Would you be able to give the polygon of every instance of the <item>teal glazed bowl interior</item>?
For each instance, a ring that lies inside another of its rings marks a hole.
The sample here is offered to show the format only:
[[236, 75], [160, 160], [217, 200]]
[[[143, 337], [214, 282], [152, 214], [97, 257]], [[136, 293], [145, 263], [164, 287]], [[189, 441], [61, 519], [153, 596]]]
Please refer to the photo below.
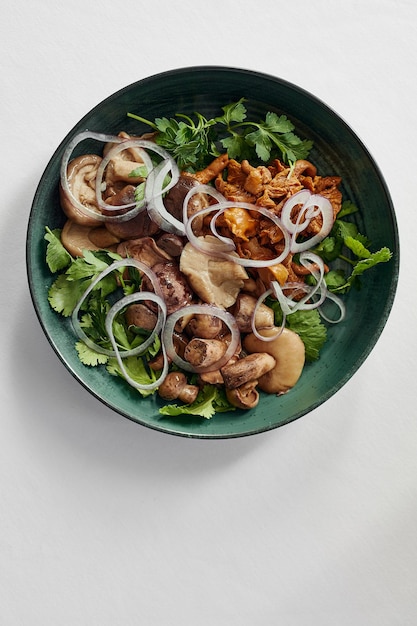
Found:
[[[399, 248], [397, 224], [389, 192], [379, 169], [366, 147], [345, 122], [318, 98], [293, 84], [272, 76], [242, 69], [223, 67], [198, 66], [165, 72], [136, 82], [110, 96], [85, 115], [63, 140], [56, 150], [47, 166], [36, 191], [30, 215], [27, 234], [27, 268], [29, 285], [34, 307], [42, 328], [51, 346], [71, 374], [97, 399], [118, 413], [140, 424], [166, 433], [189, 437], [212, 439], [246, 436], [276, 428], [300, 418], [319, 406], [339, 390], [359, 368], [374, 347], [388, 318], [396, 291], [399, 263]], [[329, 326], [327, 341], [318, 361], [306, 365], [298, 383], [290, 392], [279, 397], [262, 394], [258, 406], [253, 410], [221, 413], [210, 419], [191, 417], [164, 417], [158, 412], [161, 402], [156, 394], [144, 399], [123, 380], [110, 376], [104, 367], [90, 368], [81, 364], [75, 350], [75, 339], [70, 321], [56, 314], [49, 306], [47, 296], [49, 287], [54, 279], [45, 263], [45, 227], [58, 228], [63, 226], [64, 217], [59, 205], [58, 190], [60, 162], [67, 143], [78, 132], [87, 130], [115, 135], [122, 130], [132, 134], [139, 134], [150, 129], [126, 116], [129, 111], [151, 120], [157, 117], [198, 111], [209, 117], [220, 116], [222, 107], [243, 97], [246, 101], [249, 119], [259, 119], [269, 111], [286, 114], [295, 126], [295, 132], [302, 137], [313, 140], [314, 146], [309, 158], [318, 168], [319, 175], [341, 175], [343, 198], [350, 200], [360, 207], [360, 214], [356, 219], [359, 230], [371, 238], [374, 251], [386, 245], [394, 253], [391, 261], [371, 269], [363, 278], [361, 290], [353, 290], [346, 296], [347, 315], [342, 323]]]

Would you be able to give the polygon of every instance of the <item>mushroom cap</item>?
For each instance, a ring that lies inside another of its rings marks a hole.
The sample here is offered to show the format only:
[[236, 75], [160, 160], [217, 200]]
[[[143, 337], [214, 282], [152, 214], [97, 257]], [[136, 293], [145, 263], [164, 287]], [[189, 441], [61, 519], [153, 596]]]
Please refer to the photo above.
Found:
[[[259, 378], [259, 388], [268, 393], [280, 395], [287, 392], [296, 384], [300, 377], [305, 363], [305, 346], [299, 335], [287, 328], [284, 328], [280, 335], [271, 341], [263, 341], [257, 337], [252, 333], [246, 336], [243, 342], [244, 348], [250, 353], [263, 351], [274, 357], [276, 361], [275, 367]], [[264, 328], [260, 334], [270, 337], [277, 333], [279, 329], [275, 328]]]
[[[180, 270], [187, 278], [189, 283], [193, 290], [202, 301], [209, 304], [213, 304], [219, 307], [228, 308], [233, 305], [248, 276], [246, 270], [236, 263], [213, 255], [203, 253], [196, 249], [191, 243], [186, 243], [180, 258]], [[213, 243], [217, 241], [215, 237], [208, 235], [203, 238]]]
[[61, 232], [61, 243], [72, 256], [83, 256], [83, 250], [115, 250], [118, 243], [103, 226], [99, 226], [93, 227], [77, 223], [71, 220], [67, 220]]

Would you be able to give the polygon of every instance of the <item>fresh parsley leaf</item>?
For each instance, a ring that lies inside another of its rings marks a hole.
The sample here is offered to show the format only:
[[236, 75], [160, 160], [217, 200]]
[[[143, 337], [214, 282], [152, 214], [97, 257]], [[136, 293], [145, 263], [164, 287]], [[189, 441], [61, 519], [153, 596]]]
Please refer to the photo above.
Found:
[[372, 243], [367, 236], [359, 232], [356, 223], [342, 219], [359, 211], [356, 205], [349, 201], [344, 201], [329, 235], [319, 243], [314, 250], [326, 263], [330, 263], [338, 259], [344, 263], [345, 270], [340, 268], [334, 269], [327, 273], [325, 277], [327, 288], [334, 293], [346, 293], [353, 287], [360, 289], [361, 285], [359, 278], [365, 270], [375, 266], [376, 264], [389, 261], [392, 256], [390, 249], [384, 248], [374, 253], [370, 250]]
[[347, 216], [358, 212], [359, 210], [357, 206], [354, 203], [349, 200], [345, 200], [342, 204], [341, 210], [339, 211], [338, 215], [338, 219], [341, 219]]
[[313, 145], [311, 141], [303, 140], [293, 133], [294, 125], [285, 115], [278, 115], [273, 112], [267, 112], [263, 120], [256, 122], [247, 120], [247, 110], [244, 104], [245, 98], [222, 107], [223, 115], [209, 119], [197, 112], [191, 116], [178, 113], [174, 118], [160, 118], [150, 121], [131, 113], [128, 116], [148, 125], [157, 131], [155, 141], [169, 151], [177, 162], [180, 169], [187, 170], [203, 169], [215, 157], [220, 154], [220, 149], [226, 150], [230, 158], [234, 159], [267, 162], [274, 157], [281, 158], [284, 162], [291, 163], [307, 157]]

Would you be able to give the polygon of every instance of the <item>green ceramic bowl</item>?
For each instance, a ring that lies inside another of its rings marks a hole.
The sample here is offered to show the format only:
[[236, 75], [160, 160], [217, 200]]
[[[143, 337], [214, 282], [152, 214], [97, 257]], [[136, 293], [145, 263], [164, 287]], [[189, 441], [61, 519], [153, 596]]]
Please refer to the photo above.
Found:
[[[120, 414], [144, 426], [175, 435], [212, 439], [245, 436], [276, 428], [303, 416], [323, 403], [340, 389], [360, 367], [375, 345], [390, 313], [396, 289], [399, 264], [399, 247], [397, 226], [392, 202], [381, 172], [363, 143], [342, 119], [319, 99], [295, 85], [275, 77], [242, 69], [203, 66], [180, 69], [155, 75], [130, 85], [107, 98], [81, 119], [57, 148], [45, 170], [35, 194], [27, 231], [27, 267], [30, 290], [36, 312], [43, 330], [53, 349], [72, 375], [100, 401]], [[53, 280], [45, 263], [44, 225], [54, 228], [64, 225], [58, 199], [58, 185], [60, 161], [66, 144], [77, 132], [87, 129], [98, 132], [117, 134], [122, 129], [134, 135], [149, 130], [126, 116], [127, 112], [134, 112], [148, 119], [198, 111], [209, 117], [219, 115], [222, 106], [244, 97], [251, 119], [263, 117], [268, 110], [286, 114], [295, 124], [297, 134], [314, 140], [314, 148], [309, 158], [317, 165], [321, 175], [336, 174], [343, 177], [342, 193], [362, 209], [357, 221], [359, 229], [372, 239], [374, 250], [387, 245], [393, 252], [392, 260], [369, 271], [365, 277], [361, 291], [351, 291], [346, 299], [347, 317], [343, 323], [330, 327], [327, 342], [318, 361], [305, 367], [301, 378], [293, 390], [281, 397], [263, 395], [258, 406], [249, 412], [239, 411], [221, 414], [209, 420], [191, 417], [165, 418], [158, 413], [160, 402], [157, 396], [143, 399], [124, 381], [110, 376], [104, 368], [89, 368], [81, 365], [74, 348], [74, 336], [69, 322], [51, 311], [47, 299], [47, 291]]]

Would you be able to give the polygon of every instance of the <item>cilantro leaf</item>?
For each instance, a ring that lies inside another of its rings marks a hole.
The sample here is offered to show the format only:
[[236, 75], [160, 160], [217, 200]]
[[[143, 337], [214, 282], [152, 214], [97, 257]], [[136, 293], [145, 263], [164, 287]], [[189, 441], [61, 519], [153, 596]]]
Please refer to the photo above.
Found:
[[[142, 356], [129, 356], [123, 360], [124, 367], [131, 378], [138, 383], [146, 385], [154, 382], [158, 377], [158, 373], [149, 368], [146, 367], [145, 360]], [[107, 368], [108, 373], [114, 376], [118, 376], [125, 380], [123, 373], [116, 358], [111, 357], [108, 361]], [[146, 397], [155, 393], [156, 389], [148, 390], [141, 390], [137, 390], [142, 396]]]
[[76, 282], [68, 280], [68, 276], [65, 274], [60, 274], [48, 290], [48, 300], [52, 309], [66, 317], [70, 316], [81, 298], [87, 287], [82, 280]]
[[85, 365], [94, 367], [108, 362], [109, 357], [105, 355], [93, 350], [89, 347], [82, 341], [78, 341], [75, 345], [76, 350], [79, 358], [81, 362]]
[[[320, 351], [327, 339], [327, 330], [316, 308], [311, 310], [298, 310], [286, 316], [286, 327], [299, 335], [303, 342], [305, 347], [305, 359], [309, 362], [319, 359]], [[280, 304], [274, 299], [268, 297], [267, 302], [268, 306], [274, 310], [275, 323], [278, 327], [282, 325], [283, 316]]]
[[45, 227], [46, 233], [44, 237], [48, 243], [46, 251], [46, 261], [49, 268], [52, 273], [65, 269], [72, 262], [72, 257], [62, 244], [61, 241], [61, 229], [56, 229], [52, 230], [47, 227]]
[[380, 263], [388, 262], [392, 257], [392, 253], [388, 247], [384, 247], [374, 253], [370, 253], [366, 258], [362, 258], [355, 263], [351, 274], [345, 282], [337, 287], [331, 289], [335, 293], [340, 292], [344, 293], [350, 289], [350, 287], [356, 283], [358, 277], [362, 275], [367, 270], [375, 266]]
[[228, 401], [225, 395], [224, 391], [212, 385], [205, 385], [200, 391], [196, 399], [192, 404], [186, 405], [182, 405], [172, 404], [163, 406], [159, 410], [160, 414], [168, 416], [193, 415], [208, 419], [212, 418], [216, 412], [223, 412], [236, 409]]

